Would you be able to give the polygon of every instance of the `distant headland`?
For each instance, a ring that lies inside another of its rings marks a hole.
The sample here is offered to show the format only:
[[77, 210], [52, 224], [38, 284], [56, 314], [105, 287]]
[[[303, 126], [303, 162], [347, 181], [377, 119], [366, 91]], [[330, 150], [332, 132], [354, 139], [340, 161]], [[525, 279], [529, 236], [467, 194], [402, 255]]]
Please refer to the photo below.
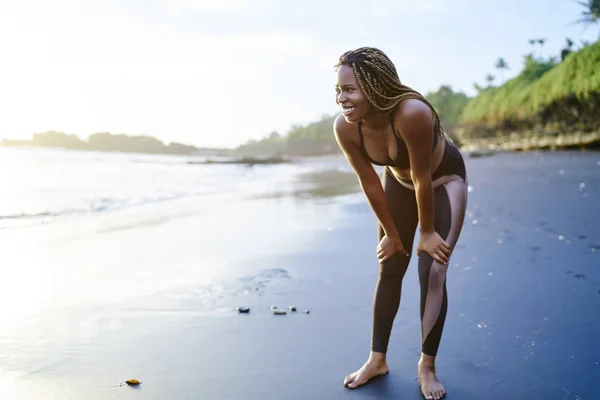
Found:
[[18, 140], [2, 139], [1, 146], [20, 147], [53, 147], [77, 150], [142, 153], [155, 154], [203, 155], [212, 155], [216, 156], [228, 151], [226, 149], [214, 149], [200, 148], [175, 142], [165, 145], [162, 141], [150, 136], [130, 136], [122, 134], [100, 133], [91, 134], [87, 141], [81, 139], [76, 135], [54, 131], [39, 133], [34, 133], [32, 140]]

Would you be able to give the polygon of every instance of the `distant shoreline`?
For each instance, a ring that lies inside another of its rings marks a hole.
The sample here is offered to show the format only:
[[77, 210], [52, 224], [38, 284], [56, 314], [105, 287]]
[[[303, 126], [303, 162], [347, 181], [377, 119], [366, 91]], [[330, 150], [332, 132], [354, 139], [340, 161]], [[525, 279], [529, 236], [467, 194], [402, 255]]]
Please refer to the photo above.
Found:
[[[577, 132], [572, 134], [546, 135], [542, 136], [536, 135], [525, 137], [520, 133], [495, 138], [475, 139], [460, 139], [460, 150], [474, 157], [490, 155], [497, 151], [502, 151], [569, 150], [577, 149], [584, 150], [600, 150], [600, 131], [588, 133]], [[56, 148], [79, 151], [95, 151], [107, 153], [114, 153], [160, 155], [171, 155], [205, 157], [205, 161], [191, 162], [189, 164], [243, 164], [247, 165], [264, 164], [277, 164], [293, 162], [294, 155], [284, 154], [256, 156], [244, 155], [233, 149], [203, 148], [197, 148], [198, 151], [187, 152], [167, 151], [154, 152], [129, 149], [117, 149], [113, 150], [51, 145], [36, 144], [32, 141], [3, 139], [0, 147], [11, 148]], [[325, 154], [321, 152], [313, 154], [305, 154], [301, 158], [327, 155], [342, 154], [338, 150]]]
[[517, 134], [496, 138], [482, 139], [462, 140], [461, 150], [468, 151], [484, 150], [499, 151], [520, 151], [545, 150], [600, 149], [600, 132], [595, 132], [587, 133], [577, 132], [570, 134], [563, 134], [552, 136], [539, 136], [533, 135], [529, 137], [523, 137]]

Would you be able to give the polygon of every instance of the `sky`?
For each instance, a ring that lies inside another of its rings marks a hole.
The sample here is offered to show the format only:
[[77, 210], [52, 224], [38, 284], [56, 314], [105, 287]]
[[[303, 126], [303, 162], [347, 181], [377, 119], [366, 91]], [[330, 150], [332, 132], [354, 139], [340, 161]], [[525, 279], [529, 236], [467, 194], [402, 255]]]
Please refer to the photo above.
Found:
[[176, 142], [203, 147], [234, 147], [251, 139], [259, 139], [275, 131], [284, 134], [294, 125], [304, 125], [336, 112], [333, 68], [342, 52], [364, 46], [379, 47], [393, 60], [403, 83], [425, 94], [446, 84], [471, 96], [475, 94], [474, 81], [484, 85], [486, 74], [500, 75], [493, 65], [502, 56], [511, 68], [503, 73], [504, 80], [518, 74], [523, 64], [523, 55], [532, 51], [529, 38], [546, 38], [545, 45], [534, 50], [540, 55], [558, 55], [568, 36], [579, 46], [581, 40], [597, 41], [599, 26], [586, 29], [574, 23], [583, 8], [574, 0], [346, 0], [342, 1], [314, 0], [293, 1], [269, 0], [0, 0], [0, 138], [30, 139], [33, 133], [55, 130], [85, 138], [96, 132], [154, 136], [166, 144]]

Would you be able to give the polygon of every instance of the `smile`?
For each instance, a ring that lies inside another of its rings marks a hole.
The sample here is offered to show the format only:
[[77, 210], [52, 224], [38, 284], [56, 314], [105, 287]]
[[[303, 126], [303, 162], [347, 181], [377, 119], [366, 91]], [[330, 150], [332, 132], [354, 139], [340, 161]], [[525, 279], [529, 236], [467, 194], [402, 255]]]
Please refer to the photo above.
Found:
[[355, 109], [355, 107], [342, 107], [343, 113], [344, 115], [348, 115], [354, 111]]

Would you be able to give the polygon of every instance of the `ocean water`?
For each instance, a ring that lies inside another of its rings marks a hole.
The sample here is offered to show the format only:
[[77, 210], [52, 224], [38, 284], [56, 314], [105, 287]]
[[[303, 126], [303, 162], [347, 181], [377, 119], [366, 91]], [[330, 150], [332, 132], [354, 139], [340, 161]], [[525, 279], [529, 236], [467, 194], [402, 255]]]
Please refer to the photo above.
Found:
[[250, 167], [242, 165], [228, 165], [220, 164], [206, 165], [188, 164], [194, 161], [203, 161], [202, 157], [70, 151], [61, 149], [29, 148], [0, 148], [0, 229], [30, 226], [70, 218], [78, 218], [113, 211], [194, 197], [201, 197], [219, 194], [233, 196], [239, 199], [271, 193], [287, 194], [311, 183], [298, 181], [301, 175], [326, 169], [349, 170], [339, 157], [324, 158], [281, 165]]
[[[73, 306], [94, 307], [116, 304], [119, 309], [130, 307], [147, 310], [184, 310], [205, 311], [230, 307], [229, 301], [232, 297], [253, 291], [260, 292], [269, 282], [286, 280], [288, 273], [284, 267], [272, 263], [250, 264], [250, 260], [286, 251], [290, 243], [298, 248], [306, 229], [327, 229], [331, 213], [328, 208], [315, 206], [319, 199], [333, 199], [335, 194], [354, 191], [355, 181], [341, 157], [326, 157], [287, 164], [249, 167], [241, 165], [201, 165], [188, 163], [203, 159], [191, 157], [70, 151], [58, 149], [0, 149], [0, 239], [3, 249], [0, 259], [0, 301], [14, 306], [7, 307], [0, 316], [0, 326], [50, 310], [61, 313]], [[341, 181], [345, 190], [331, 192], [322, 188], [339, 187]]]

